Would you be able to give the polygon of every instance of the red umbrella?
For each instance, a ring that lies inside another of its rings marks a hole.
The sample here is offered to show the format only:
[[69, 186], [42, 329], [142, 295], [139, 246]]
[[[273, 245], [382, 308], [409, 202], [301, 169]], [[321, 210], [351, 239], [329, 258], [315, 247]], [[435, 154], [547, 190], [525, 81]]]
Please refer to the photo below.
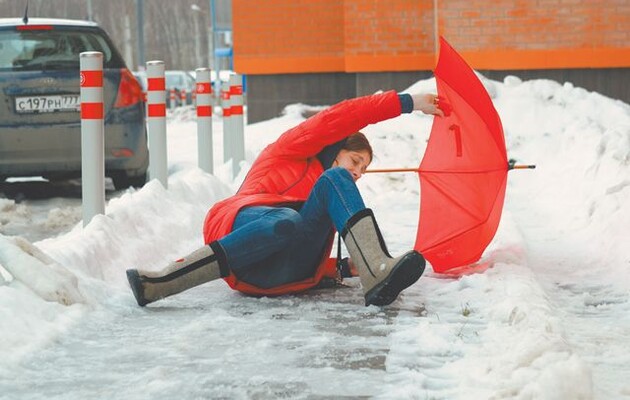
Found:
[[473, 71], [462, 58], [444, 39], [440, 37], [440, 53], [435, 72], [439, 104], [446, 117], [435, 117], [424, 156], [418, 169], [421, 187], [420, 213], [417, 239], [414, 248], [430, 262], [435, 272], [442, 273], [477, 262], [495, 234], [500, 220], [505, 194], [508, 170], [512, 168], [533, 168], [533, 166], [516, 167], [508, 163], [502, 125], [499, 117], [487, 92]]
[[445, 118], [435, 118], [427, 148], [419, 169], [422, 196], [417, 240], [414, 247], [430, 262], [435, 272], [441, 272], [477, 261], [494, 236], [500, 220], [506, 188], [508, 165], [502, 125], [499, 117], [486, 90], [473, 71], [447, 42], [441, 37], [439, 57], [435, 72], [440, 107], [445, 111]]

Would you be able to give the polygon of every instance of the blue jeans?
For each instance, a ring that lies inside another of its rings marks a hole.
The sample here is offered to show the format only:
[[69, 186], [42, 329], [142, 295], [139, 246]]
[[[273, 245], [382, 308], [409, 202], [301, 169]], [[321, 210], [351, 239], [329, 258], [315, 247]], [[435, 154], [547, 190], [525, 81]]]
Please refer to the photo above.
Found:
[[302, 280], [313, 276], [322, 258], [334, 229], [341, 232], [350, 217], [365, 208], [363, 200], [350, 173], [346, 169], [338, 167], [326, 170], [316, 182], [305, 203], [298, 209], [287, 207], [251, 206], [239, 211], [233, 225], [233, 231], [218, 241], [225, 251], [229, 267], [238, 278], [246, 282], [262, 288], [270, 288]]

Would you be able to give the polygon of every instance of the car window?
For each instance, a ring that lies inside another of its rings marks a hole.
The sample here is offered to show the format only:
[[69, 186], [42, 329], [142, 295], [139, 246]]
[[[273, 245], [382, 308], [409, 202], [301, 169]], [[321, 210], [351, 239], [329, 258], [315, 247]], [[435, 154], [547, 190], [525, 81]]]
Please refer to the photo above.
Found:
[[137, 71], [135, 72], [133, 72], [133, 74], [141, 86], [144, 92], [145, 91], [147, 90], [147, 79], [145, 74], [141, 72]]
[[79, 68], [79, 53], [86, 51], [98, 51], [103, 53], [104, 66], [111, 68], [122, 67], [121, 62], [106, 39], [99, 32], [81, 31], [61, 29], [57, 30], [34, 30], [20, 31], [0, 30], [0, 70], [36, 70], [75, 67]]

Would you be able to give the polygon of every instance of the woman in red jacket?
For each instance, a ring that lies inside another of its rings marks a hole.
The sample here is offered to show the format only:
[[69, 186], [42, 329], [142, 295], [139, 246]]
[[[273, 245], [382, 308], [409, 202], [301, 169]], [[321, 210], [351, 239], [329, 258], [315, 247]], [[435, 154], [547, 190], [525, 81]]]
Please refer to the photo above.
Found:
[[335, 230], [342, 237], [362, 283], [366, 304], [387, 305], [394, 301], [400, 292], [418, 280], [423, 272], [425, 264], [424, 257], [412, 250], [395, 259], [389, 255], [372, 211], [365, 206], [355, 183], [365, 171], [372, 159], [372, 150], [368, 141], [359, 130], [368, 125], [416, 110], [435, 115], [443, 115], [437, 104], [437, 96], [429, 94], [409, 95], [390, 92], [346, 100], [319, 113], [281, 135], [278, 140], [263, 150], [252, 166], [241, 187], [235, 195], [214, 205], [207, 215], [204, 227], [205, 246], [159, 271], [127, 270], [127, 276], [137, 302], [141, 306], [215, 279], [224, 278], [232, 288], [253, 295], [278, 295], [302, 291], [317, 285], [323, 278], [336, 276], [335, 264], [328, 261]]

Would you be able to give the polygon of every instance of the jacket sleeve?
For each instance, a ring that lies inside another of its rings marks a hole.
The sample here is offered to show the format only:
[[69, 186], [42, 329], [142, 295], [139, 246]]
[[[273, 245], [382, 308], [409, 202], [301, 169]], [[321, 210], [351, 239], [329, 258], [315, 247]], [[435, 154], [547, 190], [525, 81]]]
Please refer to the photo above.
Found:
[[401, 104], [396, 91], [389, 91], [385, 93], [355, 98], [343, 101], [322, 111], [281, 135], [275, 144], [274, 152], [285, 157], [311, 157], [316, 155], [326, 146], [337, 142], [371, 124], [399, 116], [401, 112]]

